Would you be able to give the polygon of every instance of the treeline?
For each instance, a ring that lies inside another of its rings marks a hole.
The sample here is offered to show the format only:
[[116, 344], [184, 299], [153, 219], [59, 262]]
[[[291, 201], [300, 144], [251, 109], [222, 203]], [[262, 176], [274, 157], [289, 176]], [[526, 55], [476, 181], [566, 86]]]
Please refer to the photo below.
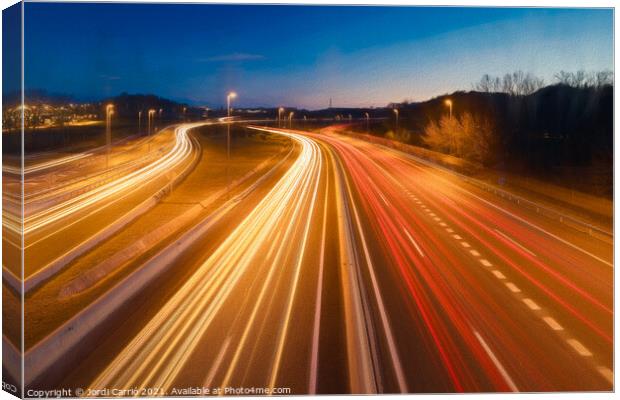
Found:
[[603, 191], [607, 194], [612, 191], [613, 151], [613, 75], [612, 71], [592, 72], [559, 72], [549, 86], [533, 75], [518, 71], [501, 77], [483, 76], [481, 80], [473, 85], [475, 90], [468, 92], [460, 91], [424, 102], [397, 105], [401, 118], [399, 127], [395, 127], [393, 121], [386, 123], [383, 134], [413, 144], [481, 163], [488, 167], [511, 170], [538, 176], [575, 171], [589, 172], [588, 167], [604, 172]]

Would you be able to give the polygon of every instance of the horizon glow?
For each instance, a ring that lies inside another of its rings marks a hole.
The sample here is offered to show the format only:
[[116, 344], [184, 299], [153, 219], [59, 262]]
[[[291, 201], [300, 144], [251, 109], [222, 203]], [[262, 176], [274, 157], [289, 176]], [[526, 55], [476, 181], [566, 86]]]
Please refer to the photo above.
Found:
[[552, 84], [554, 74], [560, 71], [613, 69], [613, 9], [326, 6], [213, 5], [185, 4], [36, 3], [25, 3], [25, 88], [71, 95], [84, 100], [100, 99], [122, 93], [149, 93], [194, 105], [223, 106], [229, 91], [237, 91], [236, 107], [285, 105], [311, 109], [326, 107], [331, 97], [334, 107], [384, 106], [391, 102], [418, 101], [459, 90], [470, 90], [483, 74], [500, 75], [518, 70], [535, 74]]

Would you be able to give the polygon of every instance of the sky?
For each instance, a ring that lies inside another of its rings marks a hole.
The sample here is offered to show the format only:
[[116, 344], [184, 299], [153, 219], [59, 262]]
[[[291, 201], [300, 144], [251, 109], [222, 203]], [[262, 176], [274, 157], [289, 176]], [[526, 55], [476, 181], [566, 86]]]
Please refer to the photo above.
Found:
[[25, 88], [72, 95], [79, 99], [92, 100], [122, 93], [149, 93], [197, 105], [217, 107], [223, 104], [227, 91], [238, 92], [237, 106], [293, 106], [314, 109], [328, 107], [330, 97], [334, 106], [384, 106], [391, 102], [423, 100], [457, 90], [470, 90], [483, 74], [500, 75], [518, 70], [535, 74], [552, 83], [555, 72], [564, 71], [613, 69], [613, 11], [606, 9], [496, 8], [224, 5], [174, 4], [45, 3], [34, 2], [25, 4]]

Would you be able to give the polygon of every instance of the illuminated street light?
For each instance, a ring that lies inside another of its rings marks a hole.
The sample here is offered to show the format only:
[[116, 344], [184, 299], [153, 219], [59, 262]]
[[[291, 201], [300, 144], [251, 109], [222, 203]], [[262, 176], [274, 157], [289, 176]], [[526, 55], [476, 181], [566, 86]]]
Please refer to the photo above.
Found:
[[282, 115], [285, 110], [283, 107], [279, 107], [278, 112], [278, 127], [282, 126], [281, 125], [281, 123]]
[[149, 109], [148, 114], [148, 130], [147, 135], [150, 135], [151, 133], [152, 121], [156, 110], [152, 109]]
[[289, 128], [293, 127], [292, 126], [292, 119], [294, 114], [295, 113], [291, 111], [289, 114]]
[[365, 112], [366, 123], [367, 131], [369, 131], [369, 120], [370, 116], [368, 112]]
[[395, 108], [394, 110], [393, 108], [394, 114], [395, 112], [396, 129], [397, 130], [398, 130], [399, 114], [399, 110]]
[[453, 105], [452, 100], [448, 99], [446, 99], [444, 103], [445, 103], [445, 105], [449, 107], [449, 116], [451, 120], [452, 118], [452, 107]]
[[138, 134], [142, 133], [141, 132], [141, 122], [142, 112], [141, 109], [138, 113]]
[[109, 156], [111, 144], [111, 119], [114, 112], [114, 105], [112, 104], [107, 104], [106, 107], [106, 163], [106, 169], [110, 168], [109, 167]]
[[230, 92], [227, 96], [227, 114], [229, 118], [231, 115], [231, 108], [230, 103], [231, 105], [231, 100], [237, 97], [237, 94], [234, 92]]

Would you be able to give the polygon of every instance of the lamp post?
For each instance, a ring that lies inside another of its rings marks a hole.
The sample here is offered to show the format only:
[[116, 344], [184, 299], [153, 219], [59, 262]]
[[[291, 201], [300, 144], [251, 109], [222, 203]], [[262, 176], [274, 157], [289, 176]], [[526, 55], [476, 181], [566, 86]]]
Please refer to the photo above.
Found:
[[289, 129], [292, 128], [292, 119], [294, 114], [295, 113], [291, 111], [289, 114]]
[[[148, 114], [148, 129], [147, 136], [150, 136], [151, 134], [154, 116], [156, 112], [157, 111], [153, 109], [149, 109]], [[149, 137], [148, 142], [148, 153], [150, 153], [151, 149], [151, 141]]]
[[393, 109], [395, 116], [396, 127], [396, 131], [398, 130], [399, 114], [399, 110], [395, 108], [396, 109]]
[[138, 134], [142, 133], [141, 132], [141, 122], [142, 112], [141, 109], [138, 113]]
[[231, 115], [231, 108], [230, 103], [231, 105], [231, 100], [237, 97], [237, 94], [234, 92], [229, 92], [227, 96], [227, 116], [230, 117]]
[[365, 112], [366, 125], [367, 131], [368, 133], [369, 131], [369, 117], [370, 117], [368, 112]]
[[278, 127], [281, 127], [281, 123], [282, 115], [285, 110], [283, 107], [279, 107], [278, 112]]
[[446, 99], [444, 103], [445, 103], [445, 105], [449, 107], [449, 118], [452, 119], [452, 109], [453, 103], [451, 99]]
[[111, 119], [114, 112], [114, 105], [109, 103], [106, 107], [106, 169], [110, 168], [109, 167], [109, 159], [111, 143]]
[[186, 107], [183, 107], [182, 109], [182, 113], [183, 119], [185, 122], [186, 117], [185, 119], [186, 113]]

